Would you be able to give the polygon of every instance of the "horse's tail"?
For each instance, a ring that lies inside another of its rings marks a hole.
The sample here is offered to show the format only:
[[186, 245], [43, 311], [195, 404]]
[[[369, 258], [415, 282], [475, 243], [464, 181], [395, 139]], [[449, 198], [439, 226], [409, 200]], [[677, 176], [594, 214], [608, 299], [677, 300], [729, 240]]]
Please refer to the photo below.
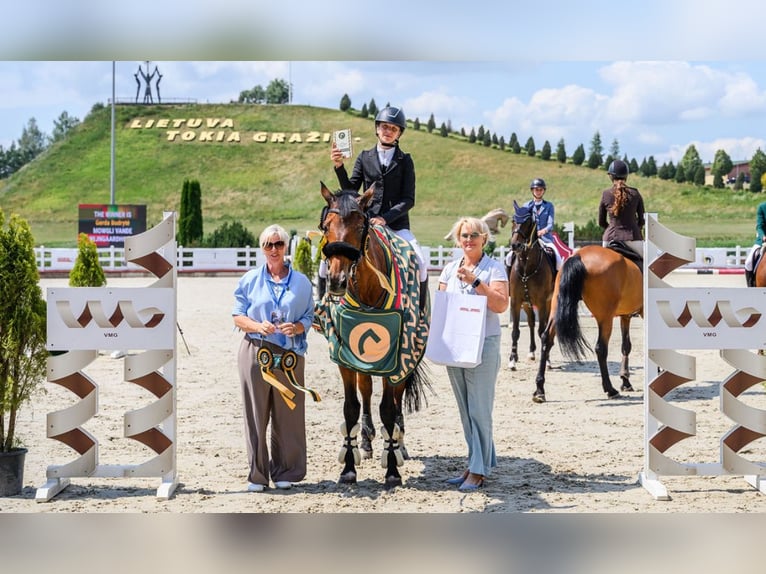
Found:
[[420, 361], [417, 366], [406, 378], [403, 384], [405, 385], [403, 398], [404, 406], [408, 413], [412, 413], [420, 410], [422, 406], [427, 406], [427, 398], [425, 394], [426, 389], [432, 391], [430, 372], [425, 362]]
[[583, 336], [580, 326], [578, 312], [587, 273], [584, 263], [579, 255], [575, 254], [567, 259], [562, 266], [555, 317], [554, 317], [556, 332], [562, 352], [565, 356], [579, 360], [583, 359], [591, 348]]

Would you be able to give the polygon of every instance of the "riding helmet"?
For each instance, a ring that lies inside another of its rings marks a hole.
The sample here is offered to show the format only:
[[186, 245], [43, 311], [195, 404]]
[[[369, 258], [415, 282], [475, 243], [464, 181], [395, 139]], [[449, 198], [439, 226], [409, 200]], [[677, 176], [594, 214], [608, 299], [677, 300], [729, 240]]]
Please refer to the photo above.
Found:
[[619, 179], [627, 179], [629, 173], [629, 169], [627, 164], [621, 160], [617, 159], [612, 161], [608, 168], [607, 172], [612, 178]]
[[406, 130], [406, 119], [402, 109], [390, 106], [386, 106], [377, 113], [375, 120], [376, 127], [381, 122], [393, 124], [399, 127], [402, 133]]
[[547, 189], [546, 184], [544, 180], [540, 178], [536, 178], [531, 181], [530, 185], [530, 189], [537, 187], [542, 187], [543, 189]]

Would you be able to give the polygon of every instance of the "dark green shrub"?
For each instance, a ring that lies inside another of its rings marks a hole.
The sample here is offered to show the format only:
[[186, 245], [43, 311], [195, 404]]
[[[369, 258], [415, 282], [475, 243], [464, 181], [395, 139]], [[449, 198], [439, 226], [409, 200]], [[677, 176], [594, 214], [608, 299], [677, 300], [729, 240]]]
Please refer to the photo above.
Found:
[[238, 221], [234, 221], [225, 223], [205, 238], [204, 246], [212, 248], [216, 247], [220, 248], [229, 247], [244, 247], [248, 246], [255, 247], [257, 242], [255, 236], [249, 231]]
[[294, 258], [293, 260], [295, 269], [299, 271], [311, 279], [313, 276], [313, 264], [311, 256], [311, 242], [305, 237], [299, 241], [295, 251]]

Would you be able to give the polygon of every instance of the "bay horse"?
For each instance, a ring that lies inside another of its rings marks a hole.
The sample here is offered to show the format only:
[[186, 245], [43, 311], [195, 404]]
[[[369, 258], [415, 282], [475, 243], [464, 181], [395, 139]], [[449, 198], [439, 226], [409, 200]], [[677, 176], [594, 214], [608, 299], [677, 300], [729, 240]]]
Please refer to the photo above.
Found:
[[761, 264], [764, 259], [764, 251], [766, 248], [766, 244], [761, 247], [760, 254], [756, 262], [754, 271], [755, 279], [755, 287], [766, 287], [766, 264]]
[[621, 391], [634, 391], [629, 379], [629, 354], [632, 348], [629, 329], [632, 316], [636, 314], [643, 316], [643, 274], [638, 265], [613, 249], [595, 245], [589, 245], [579, 249], [565, 261], [557, 277], [553, 294], [550, 317], [541, 341], [541, 355], [533, 402], [545, 403], [545, 367], [555, 337], [558, 336], [562, 351], [565, 356], [579, 360], [585, 358], [585, 351], [592, 349], [581, 332], [578, 311], [580, 300], [590, 311], [598, 324], [598, 334], [595, 349], [601, 375], [602, 387], [608, 398], [617, 398], [620, 394], [612, 385], [607, 366], [608, 346], [613, 327], [613, 319], [619, 316], [622, 339], [621, 351], [622, 357], [619, 374], [622, 382]]
[[[352, 300], [368, 311], [379, 310], [391, 295], [402, 299], [401, 284], [399, 292], [392, 294], [386, 279], [391, 276], [391, 263], [379, 238], [385, 230], [370, 223], [367, 210], [373, 200], [374, 186], [366, 190], [361, 196], [355, 191], [339, 191], [333, 194], [322, 182], [321, 193], [327, 204], [323, 211], [320, 228], [323, 233], [323, 251], [327, 264], [327, 295], [325, 299], [336, 311], [340, 304]], [[406, 347], [391, 349], [395, 353], [409, 356], [414, 367], [403, 379], [395, 380], [388, 376], [382, 376], [382, 395], [378, 413], [382, 422], [381, 433], [385, 444], [381, 458], [382, 467], [386, 468], [385, 488], [389, 489], [402, 484], [402, 479], [397, 467], [403, 464], [406, 453], [404, 448], [404, 406], [408, 412], [419, 411], [424, 398], [424, 389], [431, 385], [422, 369], [426, 367], [420, 360], [425, 347], [425, 340], [421, 340], [423, 349], [416, 350], [414, 336], [401, 336]], [[357, 390], [361, 393], [365, 411], [361, 427], [363, 441], [367, 442], [371, 456], [371, 440], [375, 435], [370, 412], [372, 389], [372, 376], [365, 368], [354, 369], [337, 361], [344, 387], [343, 423], [340, 428], [345, 440], [338, 459], [343, 465], [339, 483], [356, 484], [357, 476], [356, 466], [362, 459], [356, 445], [356, 436], [359, 431], [360, 405]], [[367, 343], [373, 345], [380, 342], [376, 334], [366, 333], [355, 342], [360, 347]], [[424, 317], [427, 338], [427, 305], [425, 311], [419, 310], [419, 301], [415, 298], [414, 306], [420, 317]], [[419, 293], [419, 282], [414, 278], [414, 288]], [[415, 261], [414, 277], [418, 276], [417, 265]]]
[[514, 255], [513, 265], [508, 268], [510, 303], [510, 311], [512, 323], [509, 368], [515, 371], [518, 360], [518, 342], [520, 334], [520, 316], [522, 308], [526, 314], [530, 338], [528, 359], [534, 362], [536, 349], [535, 321], [535, 307], [539, 313], [538, 334], [541, 338], [548, 322], [554, 285], [554, 267], [538, 238], [536, 220], [527, 206], [520, 207], [514, 199], [514, 226], [511, 237], [511, 249]]

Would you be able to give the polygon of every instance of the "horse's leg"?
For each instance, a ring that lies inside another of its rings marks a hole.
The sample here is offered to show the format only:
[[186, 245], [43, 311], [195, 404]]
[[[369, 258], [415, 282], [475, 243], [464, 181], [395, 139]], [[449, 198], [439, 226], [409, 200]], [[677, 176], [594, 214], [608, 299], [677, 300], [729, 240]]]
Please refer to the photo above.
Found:
[[344, 438], [344, 442], [339, 454], [339, 461], [344, 465], [338, 482], [348, 484], [355, 484], [357, 479], [356, 465], [360, 463], [361, 459], [357, 444], [357, 437], [359, 430], [360, 403], [357, 396], [357, 389], [356, 372], [344, 367], [339, 367], [344, 387], [344, 402], [343, 409], [344, 421], [341, 426], [341, 432]]
[[402, 484], [401, 476], [397, 467], [403, 464], [403, 457], [399, 447], [399, 428], [396, 422], [398, 408], [395, 399], [394, 387], [384, 377], [383, 382], [383, 391], [380, 406], [380, 416], [382, 423], [381, 434], [385, 444], [381, 456], [381, 465], [386, 468], [385, 483], [385, 488], [389, 489]]
[[516, 365], [518, 361], [518, 342], [520, 334], [519, 321], [520, 323], [520, 302], [515, 298], [511, 298], [511, 335], [512, 341], [511, 346], [511, 350], [509, 358], [509, 368], [512, 370], [516, 370]]
[[538, 371], [536, 378], [536, 390], [533, 395], [533, 402], [540, 403], [544, 403], [546, 400], [544, 388], [546, 367], [549, 360], [550, 351], [554, 343], [555, 335], [555, 323], [551, 315], [545, 327], [541, 334], [541, 353]]
[[631, 315], [625, 315], [620, 317], [620, 321], [622, 340], [621, 353], [622, 351], [622, 357], [620, 369], [620, 375], [622, 382], [621, 391], [635, 391], [629, 380], [630, 375], [629, 366], [629, 355], [632, 349], [632, 346], [630, 338], [630, 327]]
[[401, 382], [394, 387], [394, 398], [397, 409], [396, 421], [395, 421], [399, 428], [399, 446], [404, 460], [408, 460], [410, 458], [405, 445], [404, 438], [405, 432], [403, 408], [403, 397], [405, 389], [405, 382]]
[[614, 388], [611, 382], [608, 370], [607, 360], [609, 339], [611, 335], [613, 318], [610, 314], [608, 319], [598, 319], [598, 338], [595, 347], [595, 353], [597, 357], [602, 381], [602, 388], [609, 398], [614, 398], [619, 396], [619, 392]]
[[372, 376], [361, 373], [356, 373], [357, 386], [361, 394], [362, 400], [361, 434], [360, 449], [363, 460], [372, 457], [373, 453], [372, 441], [375, 437], [376, 432], [374, 426], [371, 413]]
[[528, 357], [527, 358], [531, 361], [535, 360], [536, 343], [535, 336], [535, 310], [533, 304], [526, 304], [525, 308], [529, 330], [530, 341]]

